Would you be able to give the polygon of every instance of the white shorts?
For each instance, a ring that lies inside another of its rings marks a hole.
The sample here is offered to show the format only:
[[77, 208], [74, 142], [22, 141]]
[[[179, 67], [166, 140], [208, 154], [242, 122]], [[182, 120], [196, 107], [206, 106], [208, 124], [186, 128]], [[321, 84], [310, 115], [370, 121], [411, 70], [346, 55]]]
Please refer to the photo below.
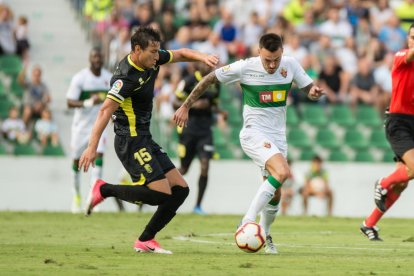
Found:
[[287, 141], [283, 139], [277, 139], [277, 137], [272, 136], [268, 134], [255, 130], [243, 128], [240, 134], [240, 140], [241, 146], [244, 152], [261, 168], [263, 176], [269, 175], [265, 168], [265, 164], [270, 158], [276, 154], [281, 153], [287, 159], [287, 149], [288, 151]]
[[[90, 136], [90, 132], [89, 135], [88, 135], [84, 133], [76, 132], [77, 133], [72, 133], [71, 146], [72, 158], [75, 160], [79, 160], [83, 152], [87, 147], [89, 140]], [[97, 151], [99, 153], [104, 153], [106, 146], [107, 137], [107, 133], [106, 129], [105, 129], [100, 139], [98, 144]]]

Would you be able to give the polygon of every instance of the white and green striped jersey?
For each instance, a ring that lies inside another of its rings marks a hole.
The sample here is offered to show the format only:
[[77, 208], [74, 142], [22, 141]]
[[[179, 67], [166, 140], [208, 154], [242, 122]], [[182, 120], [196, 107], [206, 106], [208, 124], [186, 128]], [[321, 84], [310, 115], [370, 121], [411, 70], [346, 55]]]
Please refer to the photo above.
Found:
[[[110, 82], [112, 75], [108, 70], [102, 68], [100, 76], [95, 76], [89, 68], [85, 68], [75, 74], [71, 81], [66, 97], [71, 100], [85, 100], [90, 98], [93, 94], [97, 94], [103, 101], [106, 97], [107, 92], [110, 88]], [[72, 131], [89, 135], [91, 131], [101, 105], [101, 104], [90, 107], [75, 108], [74, 117], [72, 127]]]
[[243, 127], [246, 127], [259, 130], [266, 133], [280, 135], [285, 135], [286, 129], [286, 102], [289, 90], [294, 81], [299, 88], [307, 86], [313, 82], [298, 62], [292, 57], [286, 56], [282, 56], [281, 62], [278, 68], [274, 74], [267, 73], [262, 64], [260, 57], [255, 57], [244, 60], [240, 60], [229, 65], [221, 67], [215, 71], [216, 76], [219, 81], [226, 84], [230, 84], [236, 82], [240, 82], [243, 95]]

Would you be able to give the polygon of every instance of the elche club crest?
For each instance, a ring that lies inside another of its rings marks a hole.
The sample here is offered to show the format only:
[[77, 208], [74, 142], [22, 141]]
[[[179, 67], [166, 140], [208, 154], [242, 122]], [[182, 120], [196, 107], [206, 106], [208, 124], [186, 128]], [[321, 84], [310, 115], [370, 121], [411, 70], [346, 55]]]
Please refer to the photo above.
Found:
[[263, 146], [268, 149], [272, 148], [271, 147], [271, 143], [269, 142], [264, 142]]
[[286, 68], [282, 67], [279, 71], [280, 75], [285, 78], [287, 77], [287, 73], [288, 73]]

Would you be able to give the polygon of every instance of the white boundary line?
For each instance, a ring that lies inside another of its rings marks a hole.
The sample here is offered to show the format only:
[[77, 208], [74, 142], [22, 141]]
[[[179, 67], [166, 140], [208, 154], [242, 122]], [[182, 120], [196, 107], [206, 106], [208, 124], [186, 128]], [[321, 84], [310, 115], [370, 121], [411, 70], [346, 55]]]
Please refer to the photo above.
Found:
[[[351, 250], [384, 251], [391, 251], [400, 250], [414, 252], [414, 248], [400, 248], [402, 247], [396, 248], [378, 248], [377, 246], [373, 247], [363, 247], [341, 246], [325, 246], [317, 244], [293, 244], [277, 243], [277, 246], [291, 248], [302, 248], [325, 249], [338, 249]], [[210, 233], [212, 234], [199, 235], [195, 237], [179, 236], [173, 237], [174, 240], [205, 244], [214, 244], [234, 246], [236, 244], [233, 242], [225, 242], [204, 240], [198, 238], [207, 237], [213, 237], [232, 236], [235, 234], [231, 233]], [[390, 243], [386, 245], [391, 245]]]

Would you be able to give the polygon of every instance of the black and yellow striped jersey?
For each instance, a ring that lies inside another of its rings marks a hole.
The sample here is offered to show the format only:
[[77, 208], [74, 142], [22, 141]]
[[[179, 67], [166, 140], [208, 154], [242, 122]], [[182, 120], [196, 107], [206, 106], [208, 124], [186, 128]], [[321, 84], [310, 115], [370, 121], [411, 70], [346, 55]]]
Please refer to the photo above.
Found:
[[115, 134], [123, 136], [133, 136], [149, 134], [150, 121], [153, 107], [154, 87], [155, 81], [159, 72], [159, 66], [171, 61], [173, 56], [171, 51], [159, 50], [159, 59], [154, 67], [150, 69], [143, 69], [134, 64], [129, 55], [120, 61], [111, 80], [111, 88], [106, 97], [121, 104], [113, 115]]

